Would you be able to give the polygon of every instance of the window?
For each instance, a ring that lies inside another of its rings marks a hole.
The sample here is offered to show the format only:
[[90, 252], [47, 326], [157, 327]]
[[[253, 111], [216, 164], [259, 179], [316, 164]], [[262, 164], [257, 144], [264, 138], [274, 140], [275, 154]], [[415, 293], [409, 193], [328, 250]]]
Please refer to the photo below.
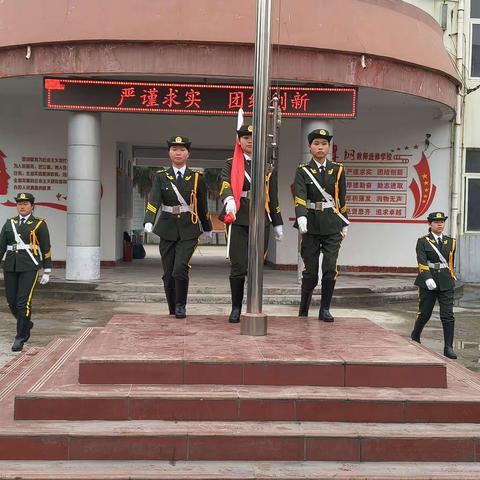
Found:
[[480, 149], [466, 149], [466, 155], [465, 176], [466, 184], [465, 193], [466, 191], [465, 202], [465, 231], [480, 231], [480, 211], [479, 207], [480, 203]]
[[470, 13], [471, 23], [471, 30], [470, 34], [471, 42], [471, 53], [470, 76], [474, 78], [480, 77], [480, 0], [471, 0], [471, 9]]

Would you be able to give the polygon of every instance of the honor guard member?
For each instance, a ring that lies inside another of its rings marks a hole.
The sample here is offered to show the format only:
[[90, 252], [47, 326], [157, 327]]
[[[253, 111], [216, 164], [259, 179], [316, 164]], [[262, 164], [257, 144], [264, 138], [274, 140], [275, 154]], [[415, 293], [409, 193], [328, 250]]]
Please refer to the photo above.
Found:
[[33, 326], [31, 319], [31, 306], [34, 289], [39, 276], [39, 270], [43, 268], [43, 273], [40, 280], [40, 284], [48, 284], [51, 268], [51, 248], [48, 228], [44, 220], [33, 216], [34, 196], [29, 193], [19, 193], [16, 197], [18, 215], [7, 220], [0, 233], [0, 260], [6, 254], [3, 268], [6, 298], [10, 309], [17, 321], [17, 330], [15, 340], [12, 346], [12, 351], [21, 351], [30, 337], [30, 332]]
[[419, 272], [414, 284], [419, 287], [419, 309], [411, 336], [411, 339], [419, 343], [421, 334], [431, 315], [437, 299], [440, 307], [440, 318], [442, 323], [444, 338], [444, 356], [455, 360], [457, 356], [453, 349], [454, 327], [454, 318], [453, 309], [455, 280], [454, 265], [454, 257], [456, 249], [456, 240], [443, 234], [446, 217], [443, 212], [431, 212], [427, 218], [429, 225], [429, 234], [418, 239], [416, 247], [416, 252]]
[[312, 158], [308, 164], [302, 164], [297, 167], [294, 183], [295, 191], [295, 211], [297, 219], [294, 225], [299, 231], [302, 236], [301, 243], [301, 253], [305, 266], [302, 275], [301, 298], [299, 316], [307, 316], [314, 288], [318, 285], [319, 255], [323, 252], [321, 291], [321, 305], [318, 319], [332, 323], [334, 319], [329, 310], [338, 273], [337, 268], [337, 260], [342, 240], [346, 235], [349, 222], [347, 217], [346, 194], [346, 181], [343, 165], [326, 160], [332, 137], [326, 129], [314, 129], [307, 137]]
[[[244, 154], [244, 179], [238, 212], [237, 210], [231, 186], [232, 164], [233, 158], [228, 158], [221, 172], [221, 182], [220, 197], [224, 206], [219, 218], [223, 221], [226, 214], [232, 214], [236, 217], [230, 228], [230, 239], [229, 258], [231, 263], [230, 278], [232, 309], [229, 318], [230, 323], [239, 323], [244, 293], [245, 277], [247, 273], [248, 259], [249, 213], [252, 165], [252, 152], [253, 144], [252, 139], [253, 129], [252, 125], [243, 125], [237, 132], [239, 142]], [[270, 169], [265, 175], [265, 222], [264, 251], [266, 255], [269, 239], [270, 222], [274, 226], [275, 239], [280, 242], [283, 238], [283, 223], [278, 198], [278, 177], [276, 169]]]
[[[145, 232], [153, 232], [161, 238], [159, 247], [164, 272], [163, 276], [164, 288], [169, 309], [169, 313], [177, 318], [185, 318], [189, 279], [190, 260], [198, 243], [198, 238], [204, 230], [206, 238], [211, 238], [212, 225], [208, 213], [206, 184], [201, 174], [188, 168], [187, 163], [190, 152], [191, 143], [187, 137], [181, 136], [173, 136], [167, 142], [171, 167], [157, 171], [146, 209], [144, 221]], [[155, 220], [160, 209], [160, 216], [155, 226]]]

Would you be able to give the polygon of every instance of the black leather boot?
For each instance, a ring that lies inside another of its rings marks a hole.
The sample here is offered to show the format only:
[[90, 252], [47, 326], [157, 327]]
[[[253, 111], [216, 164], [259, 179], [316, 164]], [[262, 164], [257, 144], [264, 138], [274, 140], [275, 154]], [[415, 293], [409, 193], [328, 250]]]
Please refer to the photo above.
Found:
[[451, 359], [457, 359], [457, 356], [453, 349], [454, 329], [454, 321], [443, 324], [444, 342], [444, 356]]
[[175, 296], [175, 282], [172, 277], [172, 279], [168, 280], [169, 281], [164, 280], [164, 289], [168, 306], [169, 310], [169, 315], [175, 315], [175, 305], [176, 301]]
[[298, 317], [308, 317], [309, 308], [314, 289], [318, 282], [318, 279], [313, 280], [309, 279], [304, 279], [303, 277], [301, 288], [301, 298]]
[[415, 325], [414, 323], [414, 328], [411, 334], [411, 339], [417, 343], [421, 343], [420, 338], [422, 332], [425, 326], [425, 323], [421, 322], [420, 320], [416, 320]]
[[15, 352], [22, 351], [24, 344], [30, 336], [30, 328], [29, 323], [32, 323], [23, 315], [17, 315], [17, 333], [13, 344], [11, 349]]
[[34, 325], [34, 324], [30, 319], [30, 317], [27, 317], [27, 327], [26, 337], [24, 341], [26, 343], [29, 339], [31, 335], [31, 331]]
[[186, 318], [186, 308], [188, 289], [189, 279], [175, 279], [175, 317], [179, 319]]
[[240, 321], [241, 312], [244, 293], [244, 289], [245, 277], [230, 277], [231, 296], [232, 302], [232, 309], [229, 318], [229, 323], [239, 323]]
[[326, 322], [334, 322], [334, 318], [331, 314], [329, 310], [335, 286], [336, 280], [322, 280], [321, 304], [319, 314], [319, 320]]

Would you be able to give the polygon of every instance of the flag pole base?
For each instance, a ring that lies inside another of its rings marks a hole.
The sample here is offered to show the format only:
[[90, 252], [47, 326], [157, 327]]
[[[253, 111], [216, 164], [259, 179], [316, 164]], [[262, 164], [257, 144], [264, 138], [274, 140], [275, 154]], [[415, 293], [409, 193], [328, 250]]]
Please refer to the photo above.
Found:
[[267, 316], [262, 313], [247, 313], [241, 315], [240, 334], [244, 335], [259, 336], [263, 336], [267, 335]]

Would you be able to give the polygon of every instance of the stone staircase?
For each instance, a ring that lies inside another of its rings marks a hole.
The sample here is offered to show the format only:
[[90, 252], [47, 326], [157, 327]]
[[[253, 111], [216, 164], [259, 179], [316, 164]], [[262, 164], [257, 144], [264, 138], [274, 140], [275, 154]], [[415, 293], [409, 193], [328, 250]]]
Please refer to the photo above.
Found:
[[224, 316], [189, 316], [185, 321], [166, 316], [115, 315], [105, 328], [88, 328], [76, 337], [56, 339], [43, 349], [30, 348], [0, 371], [0, 475], [1, 479], [232, 479], [458, 479], [480, 479], [480, 376], [364, 319], [340, 318], [330, 325], [311, 318], [269, 317], [269, 334], [265, 337], [240, 336], [238, 325], [230, 325]]

